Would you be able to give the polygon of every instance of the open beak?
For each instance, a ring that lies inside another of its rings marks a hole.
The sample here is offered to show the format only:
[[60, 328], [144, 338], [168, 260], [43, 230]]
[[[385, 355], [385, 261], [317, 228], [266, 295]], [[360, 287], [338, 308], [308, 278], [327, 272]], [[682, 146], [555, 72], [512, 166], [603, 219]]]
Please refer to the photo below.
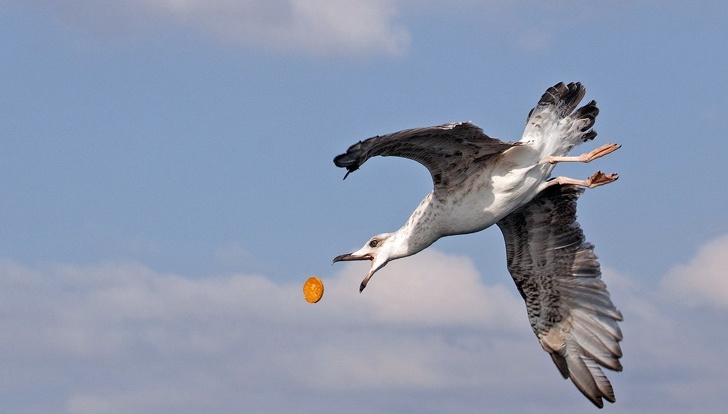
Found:
[[[370, 260], [373, 264], [375, 258], [373, 255], [369, 254], [358, 255], [353, 253], [346, 254], [340, 255], [334, 258], [332, 264], [341, 261], [353, 261]], [[372, 268], [368, 273], [361, 283], [359, 291], [362, 292], [366, 286], [369, 280], [373, 274], [376, 270]]]

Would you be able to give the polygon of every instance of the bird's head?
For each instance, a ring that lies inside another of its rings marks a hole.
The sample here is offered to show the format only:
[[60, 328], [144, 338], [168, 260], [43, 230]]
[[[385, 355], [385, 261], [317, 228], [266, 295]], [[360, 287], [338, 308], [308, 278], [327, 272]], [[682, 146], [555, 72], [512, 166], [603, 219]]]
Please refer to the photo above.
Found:
[[333, 262], [346, 261], [367, 260], [371, 260], [371, 267], [368, 273], [361, 283], [359, 292], [363, 291], [372, 275], [383, 267], [391, 260], [402, 257], [396, 253], [398, 249], [394, 242], [395, 238], [392, 233], [385, 233], [373, 237], [360, 249], [351, 253], [340, 255], [333, 259]]

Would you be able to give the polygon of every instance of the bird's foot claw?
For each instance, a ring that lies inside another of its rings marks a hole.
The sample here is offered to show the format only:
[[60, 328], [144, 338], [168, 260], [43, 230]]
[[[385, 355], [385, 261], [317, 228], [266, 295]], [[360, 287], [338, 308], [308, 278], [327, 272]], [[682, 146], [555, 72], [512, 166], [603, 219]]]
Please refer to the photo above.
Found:
[[600, 171], [598, 171], [586, 180], [585, 181], [586, 187], [590, 188], [594, 188], [603, 185], [608, 184], [615, 181], [619, 178], [617, 173], [612, 173], [608, 175]]

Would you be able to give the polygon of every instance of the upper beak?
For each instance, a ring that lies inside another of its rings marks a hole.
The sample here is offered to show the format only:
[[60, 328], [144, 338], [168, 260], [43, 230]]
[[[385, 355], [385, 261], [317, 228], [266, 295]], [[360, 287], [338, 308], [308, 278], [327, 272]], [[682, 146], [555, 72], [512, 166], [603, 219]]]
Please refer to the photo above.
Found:
[[347, 261], [368, 260], [373, 260], [374, 258], [372, 255], [368, 254], [360, 255], [356, 255], [352, 253], [350, 253], [346, 254], [340, 255], [334, 258], [332, 264], [336, 262], [343, 261]]

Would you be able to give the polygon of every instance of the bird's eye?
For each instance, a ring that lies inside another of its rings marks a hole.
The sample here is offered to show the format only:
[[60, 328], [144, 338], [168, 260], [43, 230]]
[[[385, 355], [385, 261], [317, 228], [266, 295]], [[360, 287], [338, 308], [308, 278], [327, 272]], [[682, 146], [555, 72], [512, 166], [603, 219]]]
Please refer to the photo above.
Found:
[[380, 240], [374, 239], [369, 242], [369, 246], [373, 248], [378, 246]]

